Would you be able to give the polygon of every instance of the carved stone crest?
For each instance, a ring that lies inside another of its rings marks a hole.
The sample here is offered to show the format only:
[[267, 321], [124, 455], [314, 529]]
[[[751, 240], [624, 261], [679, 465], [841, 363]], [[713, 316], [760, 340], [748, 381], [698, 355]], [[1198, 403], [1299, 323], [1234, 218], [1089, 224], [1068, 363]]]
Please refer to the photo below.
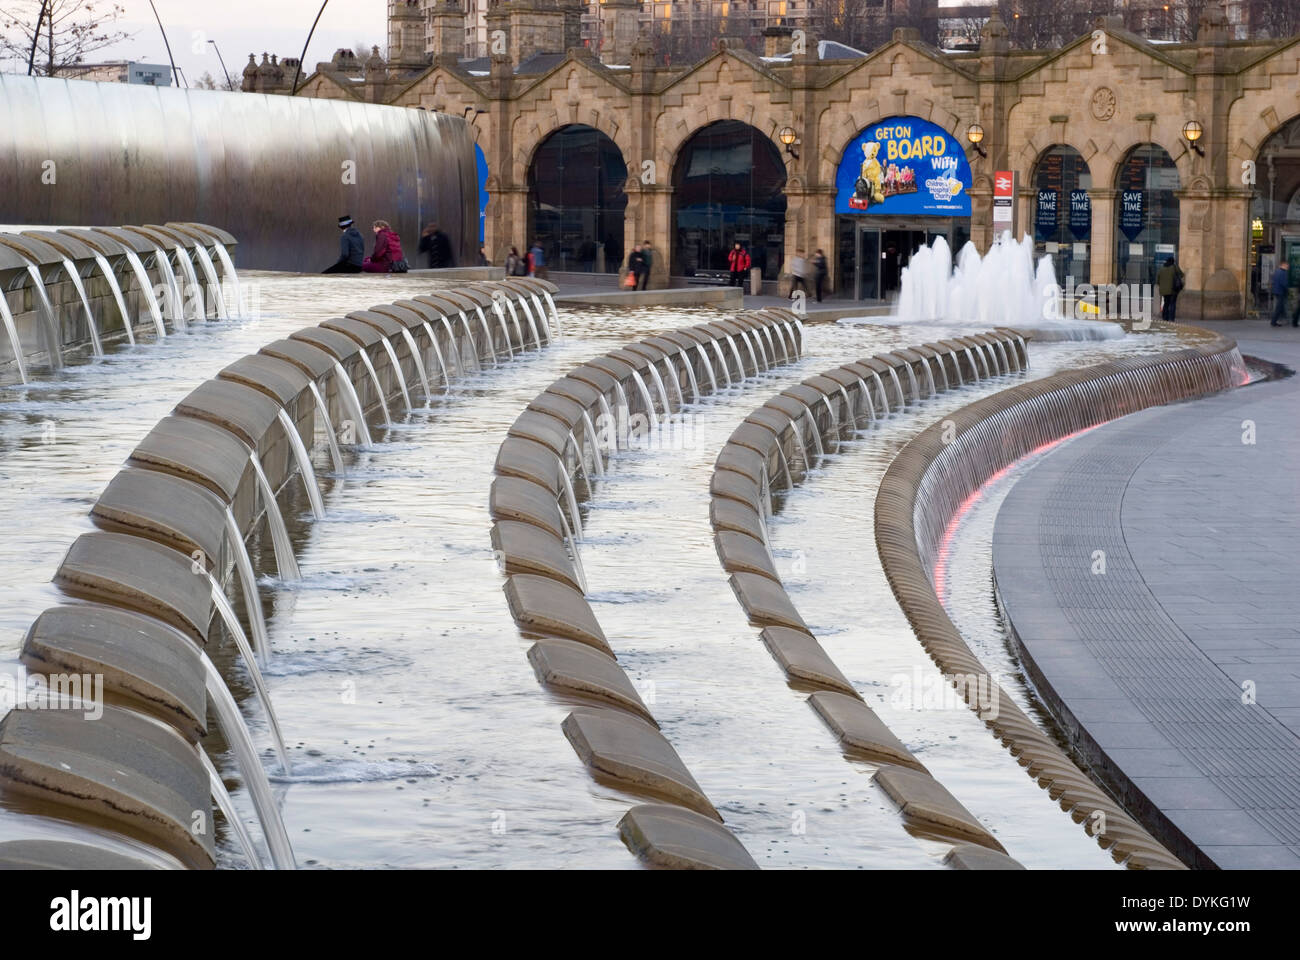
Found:
[[1094, 93], [1091, 100], [1091, 109], [1095, 118], [1102, 121], [1108, 121], [1114, 116], [1116, 108], [1116, 95], [1109, 87], [1100, 87]]

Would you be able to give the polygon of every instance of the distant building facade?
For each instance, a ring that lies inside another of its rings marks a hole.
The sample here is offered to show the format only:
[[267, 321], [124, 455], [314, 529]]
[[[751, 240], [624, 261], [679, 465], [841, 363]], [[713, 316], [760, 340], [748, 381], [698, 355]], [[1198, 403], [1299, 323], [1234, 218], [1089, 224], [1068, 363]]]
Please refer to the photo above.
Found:
[[117, 61], [92, 64], [77, 64], [61, 68], [58, 73], [65, 78], [105, 82], [139, 84], [158, 86], [172, 86], [172, 72], [170, 66], [129, 61]]

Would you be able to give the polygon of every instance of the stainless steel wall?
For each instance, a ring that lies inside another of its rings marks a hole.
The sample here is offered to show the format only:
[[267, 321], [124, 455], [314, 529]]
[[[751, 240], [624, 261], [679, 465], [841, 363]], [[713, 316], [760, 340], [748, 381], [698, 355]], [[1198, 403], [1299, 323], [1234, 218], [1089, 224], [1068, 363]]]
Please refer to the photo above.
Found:
[[[109, 225], [196, 221], [220, 226], [237, 236], [237, 263], [244, 267], [318, 272], [338, 258], [338, 216], [350, 213], [372, 249], [371, 220], [386, 219], [399, 231], [408, 260], [417, 267], [416, 247], [423, 224], [436, 219], [451, 239], [460, 265], [477, 263], [478, 202], [475, 157], [469, 125], [457, 117], [411, 109], [341, 101], [0, 75], [0, 223]], [[344, 183], [345, 162], [353, 162], [355, 183]]]

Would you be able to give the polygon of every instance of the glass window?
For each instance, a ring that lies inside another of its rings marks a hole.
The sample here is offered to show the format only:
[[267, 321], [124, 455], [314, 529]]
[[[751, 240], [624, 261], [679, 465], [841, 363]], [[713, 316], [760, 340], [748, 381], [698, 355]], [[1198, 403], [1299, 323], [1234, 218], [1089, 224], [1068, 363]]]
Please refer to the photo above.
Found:
[[696, 132], [681, 149], [673, 171], [676, 241], [673, 256], [673, 274], [691, 277], [701, 272], [724, 273], [729, 270], [728, 253], [738, 240], [750, 254], [752, 266], [762, 268], [764, 279], [776, 280], [780, 273], [784, 242], [786, 168], [774, 143], [757, 129], [740, 121], [728, 120], [714, 123]]
[[1041, 155], [1036, 166], [1034, 181], [1037, 193], [1030, 215], [1033, 222], [1035, 261], [1042, 256], [1051, 256], [1057, 281], [1064, 288], [1072, 276], [1075, 286], [1090, 282], [1091, 201], [1087, 191], [1092, 187], [1089, 167], [1077, 150], [1070, 146], [1058, 145], [1050, 148]]
[[540, 237], [551, 270], [594, 271], [603, 264], [604, 272], [617, 272], [623, 258], [624, 213], [628, 200], [623, 188], [628, 174], [621, 152], [608, 136], [588, 125], [569, 125], [552, 134], [539, 146], [529, 170], [529, 223], [525, 246]]
[[1155, 144], [1143, 144], [1133, 149], [1121, 165], [1117, 174], [1115, 204], [1116, 282], [1154, 284], [1157, 270], [1170, 257], [1176, 258], [1179, 235], [1179, 202], [1175, 192], [1179, 187], [1179, 175], [1173, 160], [1163, 148]]

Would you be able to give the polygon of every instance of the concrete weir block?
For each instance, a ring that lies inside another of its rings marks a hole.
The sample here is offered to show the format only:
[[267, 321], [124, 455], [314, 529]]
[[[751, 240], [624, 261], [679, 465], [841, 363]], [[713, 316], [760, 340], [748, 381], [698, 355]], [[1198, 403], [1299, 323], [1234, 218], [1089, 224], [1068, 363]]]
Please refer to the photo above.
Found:
[[724, 445], [715, 463], [716, 469], [732, 471], [741, 474], [757, 484], [761, 477], [762, 466], [764, 459], [758, 452], [750, 448], [728, 443]]
[[357, 341], [342, 333], [323, 326], [311, 326], [290, 334], [289, 340], [307, 343], [327, 353], [337, 361], [344, 361], [356, 354], [361, 348]]
[[[8, 790], [107, 819], [138, 836], [146, 837], [194, 868], [210, 868], [215, 864], [209, 779], [193, 746], [170, 728], [117, 707], [105, 706], [102, 716], [92, 721], [78, 711], [11, 711], [0, 725], [0, 780]], [[206, 828], [200, 832], [191, 827], [201, 817]]]
[[290, 362], [266, 355], [254, 354], [240, 358], [221, 370], [217, 378], [243, 384], [265, 394], [281, 407], [292, 403], [308, 388], [309, 378], [306, 373]]
[[583, 708], [573, 711], [563, 722], [562, 729], [582, 761], [597, 779], [612, 782], [619, 787], [645, 793], [678, 803], [718, 821], [722, 819], [689, 772], [672, 746], [657, 729], [640, 720], [614, 710], [595, 708]]
[[758, 483], [732, 471], [714, 471], [710, 484], [710, 492], [712, 496], [732, 500], [750, 506], [756, 510], [761, 509], [761, 495]]
[[0, 842], [0, 871], [13, 870], [51, 870], [106, 871], [163, 869], [161, 864], [83, 843], [59, 840], [39, 839], [27, 839]]
[[582, 416], [585, 408], [577, 401], [550, 391], [539, 394], [527, 406], [527, 410], [544, 414], [554, 419], [568, 432], [577, 429], [582, 422]]
[[204, 644], [213, 608], [210, 582], [207, 576], [194, 573], [190, 557], [143, 538], [122, 534], [94, 532], [82, 535], [72, 544], [54, 576], [54, 582], [71, 594], [142, 612], [177, 627], [199, 644]]
[[553, 382], [544, 393], [569, 399], [589, 411], [597, 407], [602, 392], [590, 383], [583, 380], [570, 377], [564, 377]]
[[508, 574], [522, 573], [547, 577], [565, 584], [576, 590], [581, 590], [574, 564], [561, 539], [532, 524], [510, 521], [497, 521], [493, 526], [491, 537], [493, 546], [501, 559]]
[[753, 508], [733, 500], [713, 496], [710, 505], [710, 520], [715, 532], [724, 530], [744, 534], [762, 543], [763, 539], [762, 523], [758, 513]]
[[874, 779], [901, 809], [908, 822], [920, 831], [969, 840], [979, 845], [1005, 853], [1004, 848], [947, 789], [928, 773], [888, 764], [880, 767]]
[[745, 611], [751, 623], [761, 626], [783, 626], [807, 632], [808, 628], [789, 598], [783, 586], [766, 577], [748, 573], [732, 573], [729, 579], [732, 588]]
[[131, 533], [159, 542], [190, 557], [196, 551], [202, 551], [207, 569], [211, 569], [222, 556], [226, 533], [225, 506], [214, 493], [198, 484], [156, 471], [140, 469], [128, 469], [118, 472], [92, 508], [91, 514], [105, 529]]
[[180, 477], [205, 486], [228, 503], [234, 502], [246, 472], [251, 470], [249, 448], [229, 432], [213, 424], [187, 417], [169, 416], [160, 421], [145, 437], [129, 456], [129, 462]]
[[259, 350], [259, 354], [282, 360], [292, 364], [314, 380], [318, 380], [333, 370], [335, 358], [324, 350], [302, 341], [283, 339], [265, 345]]
[[231, 431], [251, 448], [261, 448], [267, 433], [275, 429], [277, 438], [283, 435], [277, 417], [280, 406], [263, 393], [241, 384], [219, 380], [209, 380], [199, 386], [177, 404], [175, 413], [215, 424]]
[[553, 451], [542, 444], [522, 437], [508, 436], [499, 448], [494, 469], [498, 475], [522, 478], [544, 487], [557, 496], [560, 486], [559, 473], [561, 468]]
[[550, 578], [534, 575], [518, 574], [508, 577], [504, 588], [509, 608], [522, 633], [538, 637], [554, 637], [581, 642], [610, 656], [615, 656], [586, 599], [580, 591]]
[[509, 476], [496, 476], [492, 483], [489, 495], [489, 513], [494, 520], [514, 520], [532, 524], [541, 528], [557, 538], [563, 538], [563, 530], [559, 509], [553, 493], [544, 487], [525, 479]]
[[978, 845], [961, 844], [953, 848], [944, 859], [944, 864], [954, 869], [965, 870], [1025, 870], [1022, 864], [1007, 855]]
[[776, 582], [780, 580], [771, 558], [763, 544], [750, 536], [730, 530], [719, 530], [715, 535], [715, 545], [723, 567], [728, 573], [744, 572], [760, 575]]
[[569, 432], [562, 427], [556, 419], [545, 414], [525, 409], [516, 419], [507, 431], [509, 436], [525, 438], [547, 446], [556, 456], [562, 456], [569, 444]]
[[732, 833], [713, 819], [677, 806], [662, 804], [644, 804], [631, 808], [618, 823], [620, 836], [629, 850], [652, 866], [669, 869], [757, 870], [758, 866], [749, 853]]
[[760, 637], [769, 651], [793, 681], [799, 684], [833, 690], [853, 698], [860, 698], [855, 689], [811, 634], [784, 627], [768, 626], [761, 631]]
[[21, 660], [31, 671], [46, 674], [102, 675], [104, 687], [173, 725], [191, 741], [196, 741], [207, 732], [207, 701], [204, 669], [198, 648], [182, 634], [158, 620], [128, 610], [96, 604], [55, 606], [43, 612], [29, 629], [22, 646]]
[[633, 713], [657, 728], [658, 724], [648, 710], [628, 677], [614, 660], [585, 644], [567, 640], [548, 639], [538, 641], [528, 652], [528, 657], [542, 683], [561, 693], [597, 700]]
[[885, 725], [870, 707], [857, 697], [829, 691], [819, 691], [810, 696], [809, 703], [837, 737], [846, 755], [876, 763], [896, 764], [925, 772], [925, 768]]

